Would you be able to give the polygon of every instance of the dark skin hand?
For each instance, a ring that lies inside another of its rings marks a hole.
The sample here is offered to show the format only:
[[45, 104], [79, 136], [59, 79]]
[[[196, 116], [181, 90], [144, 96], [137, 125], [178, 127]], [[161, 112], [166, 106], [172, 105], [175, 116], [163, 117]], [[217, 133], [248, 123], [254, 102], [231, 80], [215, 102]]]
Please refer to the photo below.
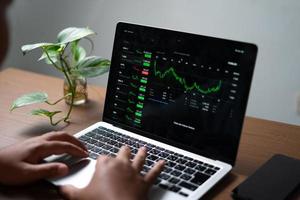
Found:
[[62, 186], [61, 189], [63, 196], [70, 200], [145, 200], [150, 189], [155, 180], [164, 168], [164, 161], [158, 161], [148, 173], [143, 176], [140, 175], [140, 171], [142, 170], [146, 156], [146, 147], [141, 147], [132, 162], [130, 160], [131, 153], [129, 147], [123, 146], [120, 150], [116, 158], [105, 156], [100, 156], [97, 161], [95, 173], [91, 181], [88, 186], [82, 189], [78, 189], [72, 186]]
[[62, 163], [42, 163], [43, 159], [53, 154], [61, 154], [66, 153], [78, 157], [87, 157], [88, 153], [83, 144], [74, 137], [64, 132], [51, 132], [46, 134], [45, 134], [5, 148], [0, 150], [0, 183], [6, 185], [20, 185], [33, 182], [41, 179], [58, 177], [66, 175], [69, 170], [68, 166]]

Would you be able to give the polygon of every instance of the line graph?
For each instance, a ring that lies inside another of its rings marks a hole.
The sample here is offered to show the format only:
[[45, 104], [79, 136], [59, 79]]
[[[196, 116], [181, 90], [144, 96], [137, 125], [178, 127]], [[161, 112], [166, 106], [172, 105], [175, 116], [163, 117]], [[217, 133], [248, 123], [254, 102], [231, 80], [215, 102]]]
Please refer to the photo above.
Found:
[[203, 94], [207, 94], [219, 92], [222, 86], [222, 80], [219, 80], [217, 85], [208, 88], [204, 88], [197, 83], [198, 82], [193, 82], [193, 83], [189, 85], [186, 80], [186, 79], [178, 75], [174, 68], [173, 67], [169, 67], [168, 69], [163, 72], [158, 70], [156, 61], [154, 61], [154, 75], [159, 78], [162, 79], [163, 79], [167, 76], [168, 76], [172, 77], [182, 85], [186, 91], [190, 91], [195, 89], [199, 92]]

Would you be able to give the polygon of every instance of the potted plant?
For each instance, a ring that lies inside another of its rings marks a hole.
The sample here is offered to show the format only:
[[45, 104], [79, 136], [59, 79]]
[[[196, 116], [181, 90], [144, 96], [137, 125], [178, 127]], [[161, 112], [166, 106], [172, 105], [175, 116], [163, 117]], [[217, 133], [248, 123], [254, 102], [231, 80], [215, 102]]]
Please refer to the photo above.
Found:
[[73, 106], [82, 104], [86, 102], [87, 98], [86, 78], [98, 76], [108, 72], [110, 65], [110, 61], [97, 56], [86, 56], [86, 50], [79, 44], [81, 39], [85, 38], [93, 44], [91, 40], [87, 37], [96, 33], [88, 28], [82, 28], [70, 27], [61, 31], [57, 36], [57, 43], [44, 43], [30, 44], [22, 46], [21, 49], [24, 55], [30, 51], [36, 49], [42, 49], [42, 54], [39, 60], [43, 60], [48, 64], [53, 66], [57, 70], [63, 74], [65, 78], [64, 87], [63, 85], [64, 96], [53, 103], [49, 102], [47, 93], [43, 92], [35, 92], [23, 95], [13, 102], [10, 109], [12, 111], [17, 108], [37, 103], [41, 103], [43, 102], [50, 105], [54, 105], [63, 100], [69, 105], [69, 109], [65, 116], [58, 120], [54, 121], [53, 117], [62, 111], [51, 111], [43, 109], [36, 109], [31, 111], [31, 115], [45, 116], [49, 118], [51, 125], [56, 125], [63, 121], [67, 123], [70, 121], [70, 116]]

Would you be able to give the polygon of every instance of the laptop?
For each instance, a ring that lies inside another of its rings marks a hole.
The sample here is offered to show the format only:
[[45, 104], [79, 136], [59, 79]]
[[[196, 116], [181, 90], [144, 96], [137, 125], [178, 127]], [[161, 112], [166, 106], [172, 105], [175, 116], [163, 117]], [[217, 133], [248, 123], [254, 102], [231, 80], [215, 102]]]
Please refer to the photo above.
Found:
[[[157, 160], [164, 159], [166, 162], [165, 169], [158, 177], [149, 194], [149, 199], [177, 200], [199, 199], [231, 170], [235, 163], [246, 107], [258, 48], [253, 44], [181, 32], [146, 26], [119, 22], [116, 29], [107, 90], [102, 121], [95, 124], [74, 135], [85, 144], [90, 152], [90, 156], [84, 164], [72, 163], [73, 167], [70, 174], [62, 178], [49, 180], [56, 185], [62, 185], [71, 184], [79, 188], [85, 187], [90, 181], [95, 169], [96, 158], [101, 154], [115, 156], [122, 145], [129, 146], [134, 156], [140, 146], [147, 146], [148, 155], [141, 175], [145, 174]], [[57, 158], [67, 163], [71, 160], [68, 156]]]

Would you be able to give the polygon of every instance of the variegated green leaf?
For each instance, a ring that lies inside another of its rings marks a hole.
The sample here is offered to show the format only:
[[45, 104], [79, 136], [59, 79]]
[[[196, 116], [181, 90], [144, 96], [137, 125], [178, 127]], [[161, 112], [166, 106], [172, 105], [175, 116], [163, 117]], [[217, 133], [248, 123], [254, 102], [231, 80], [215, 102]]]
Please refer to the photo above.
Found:
[[46, 93], [42, 92], [36, 92], [32, 93], [26, 94], [20, 97], [13, 102], [10, 108], [10, 112], [11, 111], [17, 108], [32, 104], [46, 102], [48, 99], [48, 95]]
[[21, 48], [21, 49], [23, 53], [23, 55], [24, 55], [28, 52], [37, 48], [47, 47], [52, 46], [60, 46], [60, 45], [52, 43], [37, 43], [35, 44], [31, 44], [23, 45]]
[[51, 118], [55, 115], [62, 112], [63, 111], [53, 111], [53, 112], [43, 109], [35, 109], [37, 110], [32, 110], [31, 113], [33, 115], [41, 116], [45, 116]]
[[74, 27], [70, 27], [63, 30], [59, 33], [57, 37], [58, 41], [60, 44], [64, 44], [75, 41], [79, 39], [83, 38], [90, 35], [95, 34], [95, 32], [88, 28], [80, 28]]
[[77, 41], [73, 41], [71, 44], [71, 50], [73, 57], [74, 62], [76, 63], [86, 57], [86, 52], [84, 48], [82, 46], [78, 45], [79, 41], [80, 40], [75, 40]]
[[[46, 60], [44, 61], [48, 64], [56, 63], [58, 61], [59, 57], [59, 55], [61, 51], [64, 47], [65, 46], [47, 46], [49, 47], [44, 47], [43, 49], [43, 53], [41, 57], [40, 56], [39, 61], [42, 60]], [[50, 58], [52, 61], [52, 63], [49, 59]], [[48, 59], [48, 55], [49, 57]]]
[[92, 57], [87, 57], [78, 62], [78, 63], [76, 67], [72, 72], [72, 73], [86, 77], [95, 77], [105, 73], [109, 71], [110, 63], [110, 61], [106, 59], [101, 58], [96, 56], [90, 56]]

